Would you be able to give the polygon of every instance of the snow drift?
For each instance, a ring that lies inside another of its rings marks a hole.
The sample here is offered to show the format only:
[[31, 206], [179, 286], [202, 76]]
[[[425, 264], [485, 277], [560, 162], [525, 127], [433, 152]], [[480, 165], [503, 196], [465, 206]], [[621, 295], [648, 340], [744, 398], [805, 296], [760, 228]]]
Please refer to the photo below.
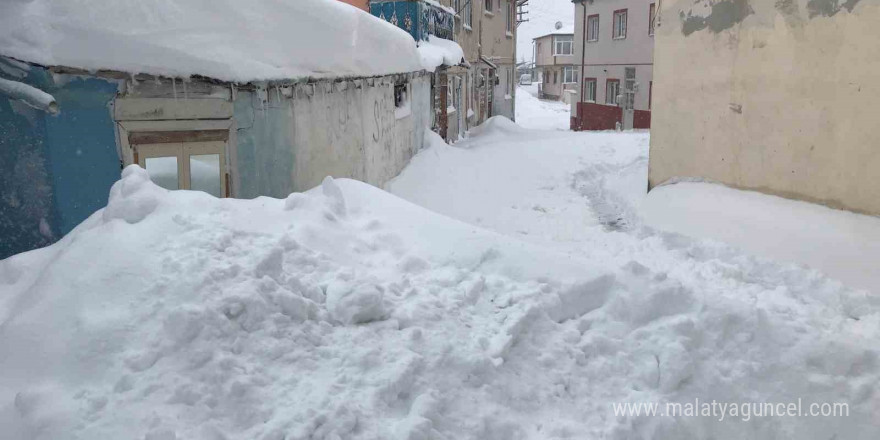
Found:
[[[874, 388], [880, 377], [878, 341], [880, 318], [876, 306], [819, 277], [791, 283], [791, 290], [735, 289], [695, 292], [665, 272], [656, 272], [635, 261], [608, 269], [537, 248], [434, 214], [360, 182], [328, 179], [320, 187], [285, 199], [220, 200], [203, 193], [160, 189], [139, 167], [129, 166], [112, 189], [109, 203], [55, 245], [0, 261], [0, 425], [11, 439], [379, 439], [730, 438], [867, 438], [876, 431], [880, 400]], [[784, 401], [795, 397], [851, 403], [851, 417], [835, 419], [770, 419], [721, 423], [699, 418], [614, 417], [612, 402], [691, 400], [695, 396], [734, 401]], [[755, 274], [741, 273], [743, 284]]]
[[317, 77], [373, 76], [435, 69], [440, 64], [425, 64], [413, 38], [404, 31], [361, 10], [334, 0], [251, 0], [167, 0], [155, 2], [127, 0], [33, 0], [0, 2], [0, 55], [48, 66], [58, 65], [91, 70], [104, 69], [179, 77], [201, 75], [221, 80], [241, 82]]

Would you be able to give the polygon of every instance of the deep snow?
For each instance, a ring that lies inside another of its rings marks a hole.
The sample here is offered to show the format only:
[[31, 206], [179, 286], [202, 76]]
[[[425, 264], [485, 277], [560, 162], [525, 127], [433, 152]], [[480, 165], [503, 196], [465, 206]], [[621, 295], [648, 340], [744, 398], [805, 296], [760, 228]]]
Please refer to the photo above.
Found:
[[18, 0], [0, 2], [0, 55], [48, 66], [60, 65], [93, 71], [103, 69], [178, 77], [197, 75], [235, 82], [331, 77], [370, 76], [435, 69], [445, 59], [460, 60], [461, 49], [454, 43], [428, 43], [420, 50], [411, 36], [404, 31], [359, 9], [335, 0], [185, 0], [167, 0], [148, 2], [136, 0]]
[[517, 99], [516, 118], [517, 124], [525, 128], [540, 129], [548, 129], [566, 131], [570, 130], [570, 106], [561, 101], [551, 100], [543, 100], [538, 98], [538, 82], [527, 86], [520, 86], [517, 95]]
[[[153, 184], [143, 170], [130, 166], [111, 191], [109, 204], [55, 245], [0, 261], [0, 423], [7, 438], [262, 439], [684, 439], [873, 438], [880, 415], [880, 303], [812, 269], [751, 256], [730, 246], [657, 231], [640, 218], [633, 170], [644, 165], [648, 133], [569, 133], [525, 129], [495, 117], [453, 147], [430, 135], [430, 144], [388, 189], [432, 211], [360, 182], [328, 179], [314, 190], [280, 199], [228, 200], [188, 191], [168, 192]], [[847, 402], [849, 418], [754, 418], [749, 421], [702, 418], [617, 417], [610, 405], [627, 402], [688, 402], [694, 399], [739, 402]]]

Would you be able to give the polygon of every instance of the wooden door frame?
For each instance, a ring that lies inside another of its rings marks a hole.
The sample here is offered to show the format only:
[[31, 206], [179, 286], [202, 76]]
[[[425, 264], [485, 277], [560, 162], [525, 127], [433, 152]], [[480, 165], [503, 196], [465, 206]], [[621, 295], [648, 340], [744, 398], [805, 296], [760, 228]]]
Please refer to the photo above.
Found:
[[130, 141], [130, 135], [135, 132], [164, 132], [187, 131], [207, 131], [226, 130], [228, 134], [226, 144], [222, 156], [224, 161], [221, 165], [224, 171], [223, 186], [223, 195], [227, 197], [235, 197], [239, 183], [237, 177], [237, 150], [236, 125], [234, 119], [212, 119], [208, 120], [167, 120], [145, 121], [116, 121], [118, 153], [123, 166], [138, 163], [133, 145]]

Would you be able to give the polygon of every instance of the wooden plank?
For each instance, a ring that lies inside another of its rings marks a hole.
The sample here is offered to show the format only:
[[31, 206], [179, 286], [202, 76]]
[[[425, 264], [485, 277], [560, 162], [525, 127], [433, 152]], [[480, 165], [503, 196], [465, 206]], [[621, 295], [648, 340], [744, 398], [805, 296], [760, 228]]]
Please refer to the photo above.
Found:
[[177, 120], [184, 119], [188, 120], [209, 119], [230, 119], [233, 114], [233, 107], [232, 102], [222, 99], [184, 99], [181, 92], [178, 99], [160, 98], [117, 98], [114, 103], [114, 120], [119, 121], [150, 120]]
[[129, 133], [129, 144], [134, 145], [194, 142], [227, 141], [229, 137], [229, 130], [193, 130], [191, 131], [161, 131], [133, 132]]

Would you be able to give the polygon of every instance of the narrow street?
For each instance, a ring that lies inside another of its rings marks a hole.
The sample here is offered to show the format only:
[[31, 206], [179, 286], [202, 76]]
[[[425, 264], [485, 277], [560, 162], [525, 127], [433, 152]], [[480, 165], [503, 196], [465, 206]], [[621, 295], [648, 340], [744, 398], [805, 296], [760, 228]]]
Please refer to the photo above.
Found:
[[0, 0], [0, 440], [816, 440], [877, 439], [880, 421], [880, 137], [873, 127], [878, 88], [878, 2], [681, 0], [335, 0], [251, 1]]
[[[647, 196], [649, 132], [572, 132], [567, 130], [569, 114], [565, 103], [536, 99], [536, 86], [525, 86], [517, 94], [518, 125], [504, 120], [489, 121], [487, 129], [475, 130], [471, 138], [452, 146], [436, 144], [415, 158], [410, 166], [387, 187], [392, 193], [437, 212], [506, 235], [599, 262], [615, 261], [623, 265], [637, 255], [640, 263], [659, 270], [681, 266], [683, 262], [694, 263], [693, 255], [722, 254], [723, 260], [748, 259], [774, 272], [818, 270], [812, 277], [830, 276], [857, 290], [880, 291], [880, 278], [875, 263], [880, 256], [880, 222], [875, 218], [702, 182], [686, 182], [658, 188]], [[684, 256], [680, 250], [694, 248]]]

